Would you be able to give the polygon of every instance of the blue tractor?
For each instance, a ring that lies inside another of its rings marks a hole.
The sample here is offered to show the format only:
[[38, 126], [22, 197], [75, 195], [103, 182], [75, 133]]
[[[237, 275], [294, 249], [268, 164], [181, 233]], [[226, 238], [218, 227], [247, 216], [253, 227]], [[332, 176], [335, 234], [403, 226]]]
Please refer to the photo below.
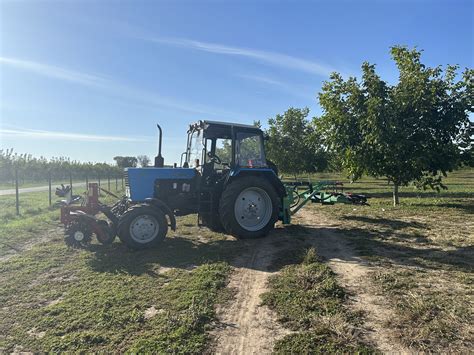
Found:
[[263, 131], [254, 126], [210, 121], [200, 121], [189, 126], [186, 151], [181, 155], [180, 167], [165, 167], [161, 151], [162, 132], [159, 125], [159, 147], [154, 167], [138, 168], [127, 168], [125, 172], [126, 192], [128, 201], [127, 210], [121, 214], [117, 222], [117, 233], [122, 242], [135, 249], [142, 249], [152, 247], [164, 239], [169, 228], [176, 230], [176, 216], [197, 214], [199, 225], [206, 226], [213, 230], [225, 232], [239, 238], [257, 238], [265, 235], [271, 230], [278, 219], [289, 219], [289, 208], [284, 206], [288, 188], [279, 180], [276, 166], [265, 159]]

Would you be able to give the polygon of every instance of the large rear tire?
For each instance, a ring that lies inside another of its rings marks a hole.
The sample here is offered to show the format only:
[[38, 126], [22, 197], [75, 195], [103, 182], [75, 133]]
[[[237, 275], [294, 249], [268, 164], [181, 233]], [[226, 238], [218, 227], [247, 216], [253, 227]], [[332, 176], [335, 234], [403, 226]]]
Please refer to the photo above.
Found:
[[278, 217], [280, 203], [279, 198], [275, 190], [269, 181], [261, 177], [250, 176], [239, 178], [228, 185], [222, 194], [219, 206], [219, 211], [222, 224], [227, 233], [240, 238], [256, 238], [264, 236], [273, 229]]
[[121, 217], [118, 224], [118, 235], [122, 242], [133, 249], [146, 249], [154, 247], [164, 239], [167, 233], [168, 227], [168, 223], [165, 215], [162, 210], [152, 206], [144, 204], [135, 205], [128, 209]]

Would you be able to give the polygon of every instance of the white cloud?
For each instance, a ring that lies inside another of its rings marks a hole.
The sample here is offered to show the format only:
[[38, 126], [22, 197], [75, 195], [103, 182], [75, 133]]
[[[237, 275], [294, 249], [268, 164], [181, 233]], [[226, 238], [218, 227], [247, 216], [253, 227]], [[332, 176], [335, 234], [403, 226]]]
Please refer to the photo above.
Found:
[[219, 54], [235, 56], [240, 56], [254, 59], [268, 64], [306, 72], [313, 74], [324, 76], [328, 76], [332, 72], [337, 70], [330, 66], [317, 62], [288, 55], [275, 52], [252, 49], [248, 48], [236, 47], [213, 43], [199, 41], [181, 38], [164, 38], [145, 38], [144, 39], [158, 43], [170, 45], [179, 47], [192, 49]]
[[259, 75], [243, 74], [239, 74], [235, 76], [245, 79], [253, 81], [276, 87], [279, 90], [290, 94], [295, 96], [310, 100], [314, 100], [315, 96], [309, 95], [313, 90], [310, 88], [297, 87], [281, 81], [268, 77]]
[[71, 70], [56, 66], [49, 65], [33, 61], [14, 58], [0, 57], [0, 64], [52, 78], [67, 81], [105, 91], [107, 94], [119, 97], [153, 106], [164, 108], [169, 108], [184, 112], [197, 113], [228, 118], [238, 119], [246, 116], [242, 114], [200, 104], [196, 104], [173, 98], [160, 95], [143, 90], [132, 88], [104, 77]]
[[0, 128], [0, 137], [25, 138], [52, 140], [84, 141], [87, 142], [143, 142], [152, 141], [152, 138], [141, 137], [132, 137], [114, 136], [98, 135], [64, 132], [39, 130], [17, 129], [8, 129]]
[[107, 79], [94, 75], [86, 74], [84, 73], [66, 69], [55, 66], [48, 65], [32, 61], [14, 58], [0, 57], [0, 63], [4, 65], [11, 66], [20, 69], [36, 73], [37, 74], [59, 79], [73, 82], [85, 85], [94, 86], [103, 85], [107, 83]]
[[239, 74], [236, 76], [246, 79], [263, 83], [275, 86], [286, 87], [288, 87], [288, 85], [282, 82], [275, 79], [259, 75], [241, 74]]

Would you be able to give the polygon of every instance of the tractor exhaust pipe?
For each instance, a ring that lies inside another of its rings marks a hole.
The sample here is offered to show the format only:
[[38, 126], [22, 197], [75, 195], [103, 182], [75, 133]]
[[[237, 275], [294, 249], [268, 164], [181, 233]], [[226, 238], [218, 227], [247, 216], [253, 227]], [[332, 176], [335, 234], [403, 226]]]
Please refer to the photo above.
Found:
[[161, 154], [162, 142], [162, 130], [159, 124], [157, 124], [157, 127], [159, 131], [158, 153], [159, 154], [155, 157], [154, 166], [154, 167], [159, 168], [165, 167], [164, 166], [164, 159]]

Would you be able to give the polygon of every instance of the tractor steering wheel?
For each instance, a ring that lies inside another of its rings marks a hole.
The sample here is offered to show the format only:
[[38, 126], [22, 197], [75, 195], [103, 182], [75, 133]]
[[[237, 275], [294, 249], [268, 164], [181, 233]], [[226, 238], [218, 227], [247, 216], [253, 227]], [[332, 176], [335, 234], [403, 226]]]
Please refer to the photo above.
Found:
[[207, 155], [210, 159], [210, 163], [211, 162], [219, 164], [222, 164], [221, 160], [217, 155], [213, 154], [210, 152], [208, 152]]

